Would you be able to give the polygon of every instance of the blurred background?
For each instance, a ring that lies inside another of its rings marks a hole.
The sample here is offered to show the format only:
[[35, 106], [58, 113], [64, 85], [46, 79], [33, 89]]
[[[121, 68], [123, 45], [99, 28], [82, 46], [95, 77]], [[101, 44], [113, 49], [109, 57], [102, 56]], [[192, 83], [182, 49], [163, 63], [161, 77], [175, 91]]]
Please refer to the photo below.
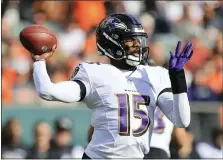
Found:
[[[198, 153], [196, 158], [211, 158], [211, 155], [216, 155], [214, 151], [219, 151], [222, 145], [223, 111], [222, 101], [223, 99], [223, 64], [222, 60], [223, 52], [223, 2], [219, 1], [153, 1], [149, 0], [139, 1], [50, 1], [25, 0], [15, 1], [3, 0], [1, 13], [2, 23], [1, 60], [2, 78], [2, 158], [81, 158], [87, 143], [87, 134], [91, 119], [90, 110], [86, 108], [83, 104], [65, 104], [58, 102], [49, 102], [41, 100], [38, 96], [32, 78], [32, 61], [30, 55], [22, 46], [19, 40], [19, 34], [22, 29], [31, 24], [38, 24], [46, 27], [55, 33], [58, 39], [58, 46], [55, 54], [47, 63], [47, 69], [52, 81], [56, 82], [68, 80], [77, 65], [81, 60], [85, 59], [109, 62], [107, 58], [99, 57], [97, 52], [96, 45], [95, 28], [100, 21], [107, 15], [115, 12], [124, 13], [129, 13], [135, 16], [140, 20], [148, 35], [148, 44], [150, 48], [148, 64], [153, 65], [160, 65], [166, 67], [169, 57], [169, 51], [174, 50], [178, 40], [182, 40], [185, 43], [190, 40], [194, 46], [195, 54], [185, 67], [188, 87], [188, 95], [191, 103], [192, 119], [188, 134], [188, 149], [181, 154], [181, 158], [194, 158], [192, 152]], [[180, 153], [176, 146], [175, 150]]]

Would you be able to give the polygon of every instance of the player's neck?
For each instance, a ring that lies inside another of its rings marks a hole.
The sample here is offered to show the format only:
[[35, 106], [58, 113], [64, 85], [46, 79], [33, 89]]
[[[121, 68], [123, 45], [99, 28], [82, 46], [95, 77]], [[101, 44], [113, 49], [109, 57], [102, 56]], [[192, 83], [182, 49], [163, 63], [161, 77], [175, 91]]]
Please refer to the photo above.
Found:
[[127, 71], [132, 71], [136, 69], [136, 67], [131, 66], [127, 64], [126, 64], [125, 60], [115, 60], [111, 59], [111, 64], [119, 69], [124, 72]]

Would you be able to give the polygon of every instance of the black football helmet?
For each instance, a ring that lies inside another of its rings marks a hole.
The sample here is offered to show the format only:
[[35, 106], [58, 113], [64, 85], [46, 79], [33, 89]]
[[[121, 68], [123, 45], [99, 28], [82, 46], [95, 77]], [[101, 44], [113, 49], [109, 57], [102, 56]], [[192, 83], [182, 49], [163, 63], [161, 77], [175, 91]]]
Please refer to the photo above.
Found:
[[[141, 24], [136, 18], [129, 14], [111, 14], [101, 21], [99, 25], [97, 26], [96, 30], [96, 34], [97, 48], [100, 55], [105, 55], [111, 59], [112, 61], [116, 60], [118, 61], [122, 60], [127, 65], [131, 67], [134, 67], [140, 64], [143, 60], [148, 49], [147, 44], [147, 34], [144, 30]], [[128, 41], [129, 40], [136, 41], [137, 45], [138, 46], [130, 46], [125, 44], [126, 40]], [[138, 53], [131, 53], [131, 47], [136, 48], [135, 51]]]

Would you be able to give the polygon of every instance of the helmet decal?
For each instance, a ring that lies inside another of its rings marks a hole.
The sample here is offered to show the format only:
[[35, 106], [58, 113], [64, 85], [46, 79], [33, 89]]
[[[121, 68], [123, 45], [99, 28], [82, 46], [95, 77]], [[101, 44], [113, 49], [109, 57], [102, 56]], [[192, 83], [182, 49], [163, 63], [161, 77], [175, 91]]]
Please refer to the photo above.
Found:
[[131, 30], [129, 29], [128, 29], [126, 25], [122, 22], [121, 21], [121, 20], [115, 17], [110, 16], [106, 18], [100, 25], [100, 27], [105, 28], [107, 28], [108, 26], [109, 30], [111, 30], [116, 28], [126, 30], [124, 31], [128, 32]]

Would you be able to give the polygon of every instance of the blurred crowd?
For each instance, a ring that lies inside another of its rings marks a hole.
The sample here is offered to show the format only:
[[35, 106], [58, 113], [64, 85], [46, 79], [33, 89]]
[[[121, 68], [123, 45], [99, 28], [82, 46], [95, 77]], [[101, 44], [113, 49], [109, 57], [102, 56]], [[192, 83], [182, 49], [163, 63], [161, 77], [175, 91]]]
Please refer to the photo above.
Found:
[[[8, 158], [37, 159], [60, 159], [64, 158], [68, 159], [75, 158], [82, 158], [84, 151], [85, 146], [76, 145], [71, 142], [73, 137], [70, 131], [74, 129], [72, 126], [72, 121], [68, 118], [60, 117], [55, 120], [54, 125], [54, 131], [52, 131], [51, 126], [47, 122], [43, 121], [37, 122], [33, 129], [33, 144], [30, 146], [24, 145], [21, 138], [23, 133], [23, 129], [20, 124], [19, 120], [15, 118], [9, 118], [2, 128], [2, 158]], [[200, 141], [196, 140], [190, 128], [174, 128], [170, 145], [170, 151], [172, 159], [185, 158], [195, 159], [206, 158], [221, 158], [222, 156], [223, 130], [219, 128], [213, 128], [209, 134], [211, 140], [210, 144], [204, 141]], [[89, 137], [91, 130], [89, 129], [88, 135], [85, 139], [89, 141]]]
[[223, 68], [222, 58], [223, 52], [223, 2], [221, 1], [158, 1], [103, 1], [45, 1], [29, 0], [12, 1], [4, 0], [2, 4], [2, 97], [2, 104], [19, 104], [42, 103], [35, 90], [32, 78], [32, 61], [29, 53], [22, 46], [19, 40], [19, 33], [25, 27], [31, 24], [37, 24], [45, 26], [56, 34], [58, 41], [58, 46], [55, 54], [47, 63], [47, 70], [53, 82], [57, 82], [67, 80], [70, 76], [79, 62], [84, 59], [110, 63], [107, 58], [98, 56], [96, 45], [95, 28], [100, 21], [107, 15], [115, 12], [124, 13], [129, 13], [135, 16], [140, 20], [148, 35], [148, 44], [150, 48], [148, 63], [152, 65], [159, 65], [167, 67], [170, 50], [174, 51], [178, 40], [182, 40], [184, 44], [188, 41], [192, 42], [194, 46], [195, 54], [185, 67], [188, 86], [188, 93], [190, 100], [197, 101], [217, 101], [222, 100], [223, 86], [223, 78], [222, 74]]
[[202, 141], [197, 140], [194, 135], [190, 127], [189, 127], [185, 129], [183, 128], [174, 128], [172, 135], [172, 138], [170, 143], [170, 147], [171, 159], [180, 159], [178, 158], [187, 159], [198, 159], [211, 158], [209, 159], [217, 158], [221, 158], [223, 157], [222, 153], [223, 137], [223, 130], [219, 128], [214, 128], [210, 131], [209, 135], [211, 139], [211, 142], [209, 143]]
[[75, 145], [71, 143], [73, 137], [71, 133], [72, 127], [72, 121], [68, 118], [60, 117], [54, 121], [54, 131], [53, 133], [51, 127], [46, 121], [40, 121], [35, 124], [33, 131], [33, 142], [32, 146], [28, 146], [24, 145], [21, 139], [23, 129], [22, 128], [18, 119], [13, 118], [9, 119], [5, 124], [2, 129], [2, 158], [16, 158], [39, 159], [46, 159], [77, 158], [81, 158], [85, 149], [79, 145]]

